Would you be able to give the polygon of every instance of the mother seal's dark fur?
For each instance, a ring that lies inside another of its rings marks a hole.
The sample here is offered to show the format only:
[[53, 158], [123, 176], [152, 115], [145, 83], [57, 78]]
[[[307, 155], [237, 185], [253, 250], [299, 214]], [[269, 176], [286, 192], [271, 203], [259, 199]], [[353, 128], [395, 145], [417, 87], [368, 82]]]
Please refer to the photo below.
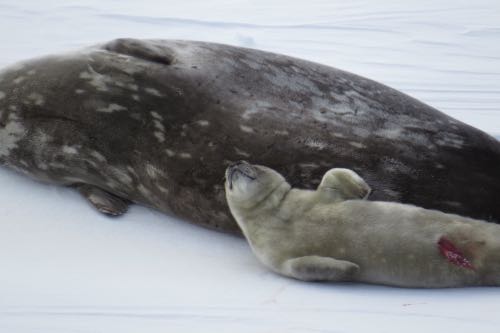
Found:
[[206, 226], [232, 232], [238, 230], [226, 206], [222, 178], [227, 165], [236, 160], [250, 158], [256, 163], [270, 166], [284, 175], [295, 187], [312, 188], [318, 185], [324, 172], [334, 165], [355, 170], [372, 185], [374, 192], [370, 199], [398, 201], [500, 223], [500, 142], [482, 132], [462, 123], [404, 94], [373, 81], [330, 67], [281, 55], [218, 44], [185, 41], [118, 39], [105, 44], [68, 54], [35, 59], [9, 67], [0, 72], [0, 163], [42, 181], [74, 186], [102, 212], [118, 215], [124, 212], [130, 202], [144, 204]]

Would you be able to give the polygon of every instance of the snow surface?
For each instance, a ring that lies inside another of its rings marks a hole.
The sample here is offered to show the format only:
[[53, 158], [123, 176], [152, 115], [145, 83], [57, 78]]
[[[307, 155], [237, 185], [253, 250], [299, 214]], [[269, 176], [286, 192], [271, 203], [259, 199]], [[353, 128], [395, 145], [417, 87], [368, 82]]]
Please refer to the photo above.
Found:
[[[401, 289], [357, 284], [319, 284], [294, 281], [270, 273], [258, 263], [243, 240], [197, 227], [136, 205], [123, 218], [111, 219], [99, 215], [72, 190], [40, 184], [6, 170], [0, 171], [0, 332], [90, 332], [367, 332], [430, 332], [446, 330], [452, 332], [499, 332], [500, 288], [477, 288], [434, 290]], [[378, 80], [418, 98], [459, 119], [493, 134], [500, 135], [500, 3], [496, 0], [457, 1], [453, 0], [370, 1], [366, 0], [278, 1], [211, 0], [179, 1], [145, 0], [74, 0], [14, 1], [0, 0], [0, 66], [34, 56], [76, 48], [118, 37], [167, 38], [204, 40], [269, 50], [321, 62]]]

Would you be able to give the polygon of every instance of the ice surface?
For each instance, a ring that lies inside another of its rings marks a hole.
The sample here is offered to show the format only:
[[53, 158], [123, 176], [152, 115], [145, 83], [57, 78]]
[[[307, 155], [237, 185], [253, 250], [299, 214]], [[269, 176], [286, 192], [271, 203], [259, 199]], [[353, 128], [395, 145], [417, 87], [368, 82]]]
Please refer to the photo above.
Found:
[[[497, 314], [500, 303], [500, 289], [492, 288], [441, 290], [413, 290], [354, 284], [333, 285], [300, 283], [277, 276], [262, 268], [241, 239], [196, 227], [136, 205], [126, 216], [116, 219], [101, 217], [72, 190], [39, 184], [6, 170], [0, 170], [0, 332], [121, 332], [367, 332], [428, 332], [442, 330], [453, 332], [499, 332], [500, 322]], [[113, 1], [83, 0], [7, 1], [0, 1], [0, 66], [38, 55], [72, 49], [118, 37], [169, 38], [204, 40], [269, 50], [321, 62], [372, 78], [408, 93], [464, 121], [493, 134], [500, 135], [500, 5], [497, 1], [416, 0], [406, 1], [331, 0], [315, 1], [233, 1], [213, 0], [195, 1], [129, 0]]]

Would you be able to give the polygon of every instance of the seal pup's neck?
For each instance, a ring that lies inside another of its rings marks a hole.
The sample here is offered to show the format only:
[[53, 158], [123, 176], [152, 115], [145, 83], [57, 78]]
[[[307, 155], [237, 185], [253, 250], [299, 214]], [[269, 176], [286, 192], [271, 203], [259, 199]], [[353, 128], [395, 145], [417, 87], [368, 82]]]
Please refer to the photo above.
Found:
[[[245, 235], [246, 237], [249, 229], [255, 230], [261, 227], [268, 227], [274, 221], [264, 220], [260, 216], [269, 216], [266, 212], [279, 210], [279, 208], [285, 200], [291, 189], [291, 185], [286, 182], [282, 182], [272, 190], [265, 196], [264, 196], [253, 205], [244, 207], [237, 204], [231, 204], [229, 205], [231, 212]], [[275, 219], [279, 219], [278, 215]]]

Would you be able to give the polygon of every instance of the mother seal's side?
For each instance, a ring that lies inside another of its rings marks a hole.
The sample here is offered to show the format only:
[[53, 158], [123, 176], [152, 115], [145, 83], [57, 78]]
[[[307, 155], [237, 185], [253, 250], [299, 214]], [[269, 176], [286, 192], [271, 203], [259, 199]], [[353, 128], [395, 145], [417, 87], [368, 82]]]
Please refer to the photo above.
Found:
[[52, 183], [74, 186], [100, 210], [109, 214], [122, 214], [130, 202], [140, 203], [187, 219], [193, 222], [226, 231], [238, 230], [227, 208], [220, 180], [227, 165], [233, 161], [246, 158], [278, 170], [295, 186], [312, 188], [318, 185], [324, 172], [332, 165], [353, 169], [369, 181], [374, 190], [372, 199], [404, 202], [492, 221], [500, 222], [500, 206], [496, 197], [500, 190], [500, 143], [486, 134], [460, 122], [410, 97], [376, 82], [327, 66], [272, 53], [211, 43], [180, 41], [119, 39], [105, 44], [70, 53], [31, 60], [7, 68], [0, 72], [0, 163], [40, 180]]

